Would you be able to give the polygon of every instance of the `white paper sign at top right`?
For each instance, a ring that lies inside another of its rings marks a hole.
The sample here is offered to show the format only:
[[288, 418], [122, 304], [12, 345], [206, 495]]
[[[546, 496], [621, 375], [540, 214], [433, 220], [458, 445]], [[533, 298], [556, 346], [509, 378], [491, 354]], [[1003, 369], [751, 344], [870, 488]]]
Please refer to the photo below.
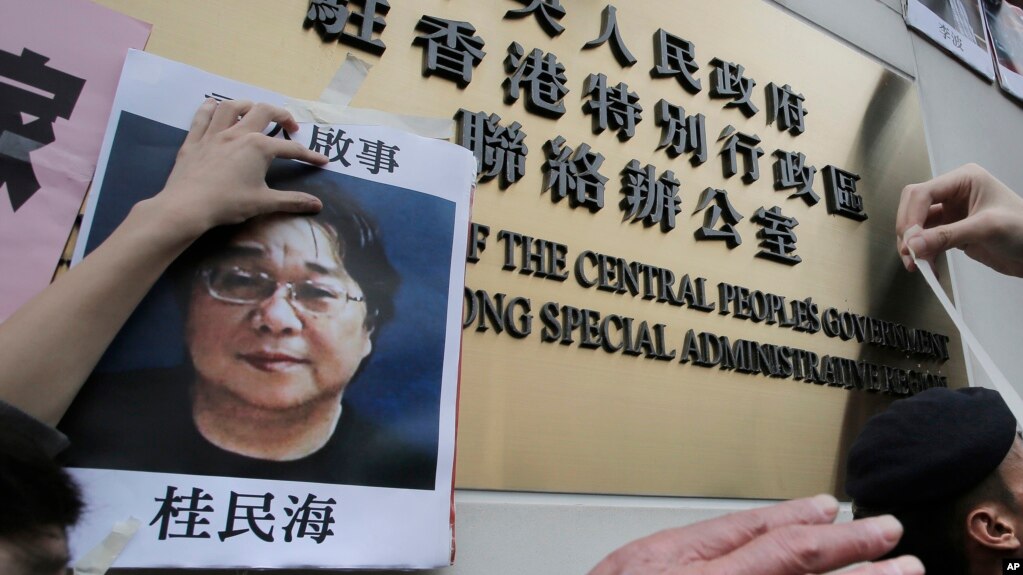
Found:
[[904, 16], [908, 25], [977, 72], [990, 80], [994, 79], [995, 75], [986, 35], [985, 24], [981, 8], [981, 0], [903, 0]]

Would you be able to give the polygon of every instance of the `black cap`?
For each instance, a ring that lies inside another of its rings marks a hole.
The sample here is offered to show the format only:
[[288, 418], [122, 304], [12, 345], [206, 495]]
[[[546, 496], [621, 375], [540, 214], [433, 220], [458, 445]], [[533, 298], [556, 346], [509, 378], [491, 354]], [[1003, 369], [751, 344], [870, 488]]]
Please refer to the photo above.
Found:
[[885, 411], [869, 420], [849, 451], [845, 489], [857, 506], [880, 510], [891, 510], [957, 497], [978, 484], [998, 467], [1010, 449], [1016, 436], [1016, 420], [999, 394], [985, 388], [966, 388], [960, 389], [932, 388], [905, 399], [896, 401]]

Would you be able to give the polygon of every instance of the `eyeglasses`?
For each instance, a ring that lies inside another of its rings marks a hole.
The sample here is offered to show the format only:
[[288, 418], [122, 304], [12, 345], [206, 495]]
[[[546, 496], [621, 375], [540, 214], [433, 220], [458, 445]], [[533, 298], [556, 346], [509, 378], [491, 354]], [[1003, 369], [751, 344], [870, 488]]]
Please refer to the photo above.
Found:
[[286, 287], [289, 302], [306, 312], [321, 313], [342, 307], [350, 301], [361, 302], [365, 300], [364, 296], [352, 296], [343, 289], [310, 280], [298, 282], [281, 282], [267, 273], [255, 271], [236, 266], [226, 268], [209, 267], [202, 270], [201, 274], [209, 294], [219, 301], [236, 304], [259, 304], [273, 296], [282, 285]]

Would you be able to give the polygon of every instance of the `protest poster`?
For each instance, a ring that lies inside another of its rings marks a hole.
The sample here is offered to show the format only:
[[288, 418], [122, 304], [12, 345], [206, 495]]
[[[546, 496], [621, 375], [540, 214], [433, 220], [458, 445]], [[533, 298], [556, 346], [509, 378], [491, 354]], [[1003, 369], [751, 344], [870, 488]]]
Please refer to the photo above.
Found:
[[[0, 21], [0, 247], [0, 322], [50, 282], [93, 175], [122, 64], [128, 49], [145, 47], [151, 26], [87, 0], [21, 0], [4, 2], [4, 14]], [[55, 33], [53, 26], [58, 22], [75, 22]]]
[[[90, 508], [70, 538], [76, 558], [101, 541], [115, 523], [132, 515], [143, 524], [114, 567], [301, 568], [425, 568], [449, 565], [453, 548], [452, 475], [466, 241], [475, 161], [464, 148], [380, 126], [304, 125], [290, 136], [271, 126], [269, 133], [299, 141], [331, 158], [324, 168], [278, 159], [267, 174], [271, 187], [317, 194], [325, 205], [320, 215], [265, 218], [207, 234], [171, 266], [127, 323], [59, 425], [73, 443], [64, 460], [83, 487]], [[284, 103], [282, 96], [134, 50], [126, 61], [75, 257], [77, 261], [104, 240], [136, 202], [160, 192], [197, 106], [207, 97]], [[274, 414], [314, 403], [330, 407], [310, 410], [300, 426], [277, 427], [272, 416], [245, 424], [248, 414]]]
[[1004, 91], [1023, 101], [1023, 8], [1004, 0], [985, 0], [984, 9], [991, 45], [995, 58], [997, 76], [999, 84]]
[[995, 77], [987, 40], [984, 19], [981, 12], [980, 0], [903, 0], [904, 16], [908, 25], [918, 31], [948, 53], [961, 61], [981, 75], [991, 80]]

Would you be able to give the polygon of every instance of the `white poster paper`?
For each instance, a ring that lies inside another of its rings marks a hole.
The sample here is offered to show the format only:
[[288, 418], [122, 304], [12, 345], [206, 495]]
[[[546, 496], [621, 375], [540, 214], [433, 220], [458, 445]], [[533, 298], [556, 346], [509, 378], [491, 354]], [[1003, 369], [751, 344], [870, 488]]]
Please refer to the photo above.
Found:
[[994, 70], [988, 47], [984, 20], [980, 6], [980, 0], [904, 0], [904, 14], [907, 24], [988, 79], [994, 79]]
[[[208, 234], [167, 271], [128, 322], [60, 424], [73, 443], [64, 461], [84, 487], [87, 511], [71, 538], [75, 558], [102, 541], [115, 523], [133, 515], [142, 524], [113, 567], [318, 568], [431, 568], [450, 564], [453, 546], [452, 486], [462, 295], [474, 158], [465, 148], [377, 126], [304, 125], [290, 137], [331, 158], [325, 169], [277, 159], [267, 177], [272, 187], [318, 194], [326, 207], [315, 217], [272, 218]], [[283, 96], [140, 52], [130, 52], [121, 79], [75, 256], [76, 262], [106, 238], [136, 202], [160, 192], [196, 108], [209, 96], [284, 104]], [[242, 414], [273, 415], [315, 404], [332, 406], [331, 418], [310, 407], [303, 431], [322, 430], [320, 448], [296, 452], [278, 436], [266, 441], [266, 423], [254, 420], [232, 435], [220, 424]], [[267, 257], [275, 242], [283, 246], [284, 259]], [[330, 291], [332, 307], [323, 306], [323, 290]], [[313, 402], [335, 393], [339, 401]]]
[[1003, 0], [987, 0], [983, 3], [992, 49], [995, 57], [997, 77], [1001, 88], [1018, 99], [1023, 99], [1023, 9]]

